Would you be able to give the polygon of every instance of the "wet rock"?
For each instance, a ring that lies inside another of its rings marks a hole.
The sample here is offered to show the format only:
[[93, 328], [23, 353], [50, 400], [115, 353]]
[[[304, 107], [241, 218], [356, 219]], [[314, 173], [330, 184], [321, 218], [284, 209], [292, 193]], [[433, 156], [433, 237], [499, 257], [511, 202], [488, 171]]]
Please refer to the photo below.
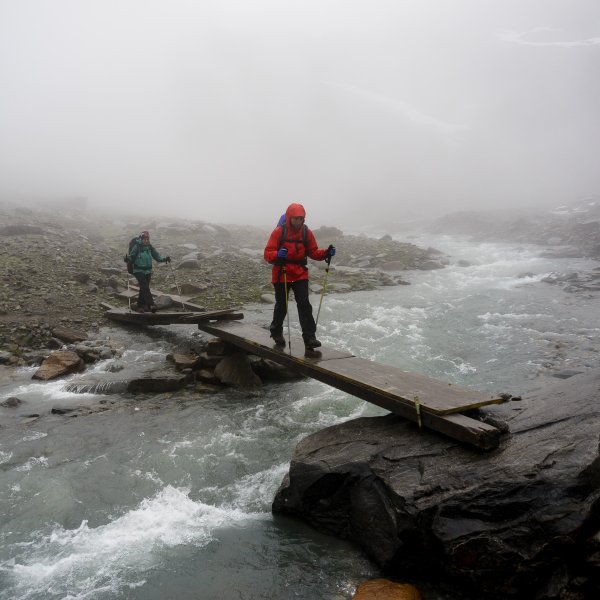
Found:
[[241, 352], [236, 352], [222, 358], [215, 368], [215, 374], [223, 384], [246, 389], [261, 386], [262, 382], [260, 378], [252, 369], [250, 360], [246, 354]]
[[303, 376], [292, 370], [269, 359], [260, 359], [252, 364], [253, 369], [262, 380], [281, 381], [291, 381], [303, 378]]
[[88, 339], [88, 335], [84, 332], [70, 327], [59, 326], [52, 329], [52, 336], [66, 343], [74, 343], [84, 341]]
[[223, 356], [226, 354], [236, 351], [236, 347], [219, 338], [211, 338], [207, 343], [205, 347], [206, 353], [210, 356]]
[[216, 367], [222, 359], [222, 357], [217, 355], [218, 356], [211, 356], [205, 351], [199, 354], [201, 361], [201, 365], [208, 368], [212, 369]]
[[509, 423], [511, 432], [495, 452], [482, 454], [393, 416], [361, 418], [317, 432], [298, 443], [288, 473], [275, 497], [272, 510], [298, 516], [322, 531], [354, 540], [393, 577], [434, 575], [475, 590], [479, 598], [564, 598], [580, 572], [587, 572], [597, 587], [600, 576], [597, 570], [590, 573], [591, 539], [598, 534], [597, 524], [600, 519], [600, 456], [599, 449], [600, 413], [597, 408], [600, 371], [586, 373], [537, 392], [517, 404], [512, 402], [484, 409], [486, 413]]
[[54, 414], [63, 415], [75, 412], [79, 409], [76, 407], [54, 407], [51, 409], [51, 413]]
[[213, 370], [209, 369], [199, 369], [195, 374], [196, 380], [202, 382], [210, 384], [220, 384], [220, 379], [215, 375]]
[[33, 365], [37, 366], [42, 364], [44, 360], [48, 357], [49, 354], [47, 350], [38, 350], [34, 351], [25, 352], [22, 357], [28, 365]]
[[15, 408], [23, 403], [23, 401], [17, 397], [10, 397], [0, 402], [0, 406], [6, 408]]
[[576, 375], [583, 373], [583, 371], [570, 369], [566, 369], [559, 371], [552, 374], [553, 377], [561, 379], [567, 379]]
[[398, 583], [385, 579], [373, 579], [359, 585], [352, 600], [422, 600], [422, 596], [417, 588], [410, 584]]
[[186, 369], [193, 369], [199, 367], [201, 363], [201, 359], [198, 355], [192, 354], [172, 353], [167, 355], [167, 360], [171, 362], [175, 365], [177, 369], [181, 370]]
[[192, 381], [192, 377], [188, 374], [185, 374], [168, 370], [157, 370], [145, 376], [135, 378], [130, 381], [128, 385], [128, 391], [132, 393], [159, 393], [179, 390]]
[[78, 354], [74, 352], [65, 350], [54, 352], [47, 358], [43, 362], [39, 369], [32, 376], [33, 379], [46, 380], [54, 379], [75, 372], [84, 370], [84, 362]]
[[64, 342], [57, 338], [53, 337], [48, 341], [47, 346], [50, 349], [59, 349], [63, 347], [64, 346]]

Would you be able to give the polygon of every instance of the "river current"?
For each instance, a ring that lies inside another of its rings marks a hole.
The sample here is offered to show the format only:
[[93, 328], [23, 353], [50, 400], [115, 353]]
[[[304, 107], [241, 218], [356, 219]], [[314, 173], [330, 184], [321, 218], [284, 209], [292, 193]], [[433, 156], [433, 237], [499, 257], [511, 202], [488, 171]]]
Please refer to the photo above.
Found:
[[[9, 380], [0, 380], [0, 400], [15, 395], [25, 402], [18, 408], [0, 408], [0, 599], [274, 599], [339, 600], [351, 598], [356, 585], [380, 572], [355, 546], [320, 533], [292, 519], [273, 516], [269, 508], [298, 441], [321, 428], [361, 416], [385, 414], [383, 410], [313, 380], [267, 385], [255, 392], [226, 391], [200, 396], [189, 391], [149, 396], [105, 396], [110, 410], [76, 418], [48, 414], [54, 404], [97, 402], [98, 396], [65, 392], [66, 380], [43, 383], [30, 380], [34, 369], [25, 368]], [[325, 297], [319, 319], [319, 336], [323, 343], [367, 358], [488, 392], [524, 395], [553, 381], [552, 373], [567, 369], [585, 370], [598, 367], [598, 293], [570, 293], [540, 280], [551, 272], [589, 271], [598, 264], [584, 259], [542, 259], [540, 247], [505, 244], [477, 244], [455, 237], [411, 238], [418, 245], [436, 247], [449, 255], [451, 264], [443, 270], [404, 273], [411, 285]], [[122, 361], [158, 362], [183, 338], [199, 335], [191, 326], [174, 326], [147, 333], [105, 327], [100, 335], [125, 340], [128, 349]], [[270, 319], [270, 306], [245, 307], [245, 321], [266, 326]], [[426, 582], [416, 582], [433, 600], [454, 597]], [[26, 425], [18, 415], [37, 412], [45, 416]], [[108, 360], [93, 366], [95, 372], [107, 371]], [[297, 328], [296, 308], [292, 305], [290, 326]]]

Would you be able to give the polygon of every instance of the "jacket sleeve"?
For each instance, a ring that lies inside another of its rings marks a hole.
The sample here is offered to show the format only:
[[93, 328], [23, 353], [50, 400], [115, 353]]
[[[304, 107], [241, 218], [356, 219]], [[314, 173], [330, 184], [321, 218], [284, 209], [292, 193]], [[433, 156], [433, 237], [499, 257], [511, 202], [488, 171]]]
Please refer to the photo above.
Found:
[[266, 246], [264, 250], [264, 257], [265, 261], [271, 264], [275, 263], [277, 259], [277, 253], [279, 248], [279, 244], [282, 232], [280, 227], [276, 227], [271, 234], [267, 242]]
[[306, 248], [307, 256], [312, 259], [317, 261], [321, 261], [325, 259], [327, 255], [327, 249], [319, 249], [314, 235], [310, 229], [307, 231]]
[[154, 247], [152, 245], [150, 249], [152, 257], [158, 262], [165, 262], [165, 258], [161, 256], [158, 252]]

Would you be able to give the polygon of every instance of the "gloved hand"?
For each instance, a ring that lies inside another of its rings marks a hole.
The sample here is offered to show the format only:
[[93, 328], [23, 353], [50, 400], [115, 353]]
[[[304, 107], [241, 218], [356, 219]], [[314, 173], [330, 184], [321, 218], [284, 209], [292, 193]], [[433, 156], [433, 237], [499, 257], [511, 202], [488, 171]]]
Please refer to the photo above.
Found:
[[327, 248], [327, 255], [328, 257], [332, 257], [335, 256], [336, 252], [336, 250], [335, 246], [331, 245]]
[[286, 247], [282, 247], [278, 250], [277, 255], [277, 257], [283, 259], [287, 258], [288, 250]]
[[171, 258], [172, 257], [169, 256], [165, 257], [165, 261], [163, 262], [167, 263], [171, 263]]

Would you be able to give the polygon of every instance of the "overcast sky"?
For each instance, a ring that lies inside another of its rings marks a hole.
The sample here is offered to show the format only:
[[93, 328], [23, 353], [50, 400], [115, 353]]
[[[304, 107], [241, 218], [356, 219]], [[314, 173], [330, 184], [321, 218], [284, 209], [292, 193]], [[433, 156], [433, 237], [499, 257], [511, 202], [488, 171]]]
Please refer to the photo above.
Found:
[[432, 212], [436, 214], [467, 208], [555, 205], [600, 192], [600, 0], [0, 0], [0, 199], [86, 195], [94, 205], [163, 215], [272, 226], [291, 201], [304, 203], [312, 226], [378, 223]]

